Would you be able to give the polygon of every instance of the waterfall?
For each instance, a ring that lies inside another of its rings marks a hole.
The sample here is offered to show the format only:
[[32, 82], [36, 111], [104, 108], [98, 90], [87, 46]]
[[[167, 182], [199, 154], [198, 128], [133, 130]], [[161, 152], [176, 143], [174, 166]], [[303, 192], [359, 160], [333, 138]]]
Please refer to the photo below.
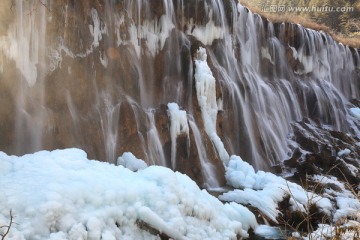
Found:
[[[45, 126], [49, 120], [44, 104], [45, 92], [43, 81], [44, 81], [46, 72], [46, 63], [45, 59], [46, 55], [45, 43], [46, 27], [46, 13], [44, 8], [34, 8], [35, 1], [25, 1], [17, 0], [12, 2], [12, 18], [14, 21], [8, 27], [7, 35], [1, 37], [0, 43], [0, 50], [3, 56], [2, 70], [6, 72], [7, 64], [5, 59], [11, 59], [19, 73], [9, 84], [17, 87], [11, 87], [15, 96], [13, 102], [15, 106], [14, 115], [13, 140], [14, 148], [14, 152], [19, 153], [25, 151], [32, 151], [40, 149], [43, 144], [43, 140], [42, 135], [49, 129]], [[27, 96], [31, 96], [31, 101], [26, 100]], [[33, 86], [38, 82], [37, 86]], [[5, 80], [10, 82], [10, 79]]]
[[221, 160], [226, 164], [229, 159], [229, 155], [224, 147], [223, 143], [219, 137], [216, 132], [216, 123], [218, 111], [218, 107], [217, 105], [215, 79], [207, 63], [207, 56], [205, 48], [200, 47], [196, 54], [195, 64], [196, 68], [194, 76], [196, 82], [195, 85], [197, 93], [197, 98], [201, 111], [204, 124], [205, 131], [212, 141], [216, 148], [219, 154]]
[[194, 133], [195, 143], [197, 147], [197, 151], [198, 151], [204, 177], [204, 180], [206, 185], [205, 187], [209, 189], [212, 189], [221, 187], [219, 182], [216, 176], [215, 166], [210, 163], [209, 164], [208, 158], [204, 144], [201, 138], [201, 134], [196, 124], [193, 120], [189, 120], [189, 124], [191, 128]]
[[150, 154], [150, 159], [153, 161], [152, 164], [157, 164], [162, 166], [166, 166], [166, 161], [164, 153], [160, 139], [158, 131], [155, 124], [154, 110], [150, 109], [147, 114], [148, 114], [148, 118], [150, 122], [150, 129], [149, 129], [147, 138], [149, 139], [148, 150]]
[[[295, 24], [274, 24], [249, 11], [236, 1], [165, 0], [83, 1], [43, 1], [44, 5], [35, 0], [27, 1], [16, 0], [15, 6], [8, 13], [1, 12], [0, 18], [7, 21], [7, 29], [0, 29], [0, 99], [2, 103], [0, 119], [1, 134], [0, 149], [17, 155], [44, 149], [76, 147], [86, 150], [90, 157], [114, 163], [123, 152], [129, 152], [151, 164], [163, 165], [189, 174], [205, 185], [215, 187], [222, 185], [219, 176], [231, 154], [236, 154], [249, 162], [257, 169], [268, 169], [291, 155], [293, 148], [289, 141], [292, 131], [291, 123], [308, 118], [337, 130], [359, 135], [358, 127], [349, 116], [348, 110], [349, 100], [360, 98], [360, 63], [359, 50], [335, 42], [328, 34], [304, 28]], [[177, 104], [182, 122], [176, 122], [172, 110], [174, 106], [168, 103]], [[207, 82], [198, 76], [198, 70], [205, 66], [209, 78]]]

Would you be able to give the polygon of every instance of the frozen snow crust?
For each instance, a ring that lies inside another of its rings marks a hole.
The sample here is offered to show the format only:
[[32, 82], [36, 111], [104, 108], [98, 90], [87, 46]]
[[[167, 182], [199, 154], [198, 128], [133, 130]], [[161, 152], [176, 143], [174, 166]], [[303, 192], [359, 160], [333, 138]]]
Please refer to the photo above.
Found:
[[[360, 219], [360, 202], [351, 192], [344, 190], [338, 193], [333, 193], [325, 189], [325, 195], [321, 196], [308, 192], [299, 186], [271, 173], [260, 171], [256, 172], [253, 167], [237, 156], [231, 156], [226, 171], [227, 183], [238, 189], [222, 194], [219, 199], [231, 202], [224, 204], [205, 190], [201, 190], [188, 176], [160, 166], [145, 166], [142, 160], [138, 159], [131, 153], [126, 153], [119, 158], [119, 166], [88, 159], [86, 153], [79, 149], [64, 149], [66, 150], [44, 151], [17, 157], [0, 152], [0, 184], [3, 192], [0, 196], [0, 226], [8, 225], [10, 209], [14, 215], [16, 224], [12, 226], [7, 239], [77, 239], [102, 239], [106, 240], [121, 239], [160, 239], [160, 233], [172, 239], [237, 239], [237, 237], [248, 237], [248, 229], [253, 229], [258, 235], [269, 236], [278, 234], [278, 228], [258, 225], [254, 214], [241, 204], [251, 205], [258, 209], [275, 223], [281, 214], [277, 207], [278, 203], [289, 193], [292, 211], [305, 211], [310, 200], [324, 213], [333, 217], [334, 221], [351, 216], [355, 219]], [[322, 182], [335, 184], [344, 189], [335, 177], [329, 178], [320, 175], [314, 177]], [[335, 204], [330, 199], [335, 200]]]
[[159, 237], [139, 227], [139, 221], [174, 239], [236, 239], [237, 234], [246, 238], [248, 227], [256, 228], [256, 221], [254, 215], [246, 208], [236, 203], [224, 204], [200, 188], [187, 176], [163, 167], [153, 166], [134, 172], [121, 166], [115, 166], [108, 163], [88, 160], [85, 152], [78, 149], [65, 149], [67, 150], [43, 151], [19, 157], [15, 156], [9, 156], [0, 151], [0, 184], [3, 194], [0, 195], [0, 225], [7, 225], [9, 221], [9, 214], [10, 208], [15, 216], [14, 220], [17, 224], [12, 227], [7, 239], [102, 239], [106, 240], [121, 239], [159, 239]]

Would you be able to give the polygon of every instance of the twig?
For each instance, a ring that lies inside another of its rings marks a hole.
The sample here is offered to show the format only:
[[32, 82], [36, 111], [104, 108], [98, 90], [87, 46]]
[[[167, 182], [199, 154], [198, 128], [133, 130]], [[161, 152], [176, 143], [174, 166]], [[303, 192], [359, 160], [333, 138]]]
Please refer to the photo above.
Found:
[[0, 227], [1, 228], [6, 228], [5, 232], [1, 234], [0, 233], [1, 239], [1, 240], [5, 240], [5, 238], [8, 234], [10, 230], [12, 225], [14, 222], [13, 223], [14, 216], [12, 212], [12, 210], [10, 210], [10, 221], [9, 225], [5, 225]]
[[43, 4], [43, 0], [38, 0], [42, 6], [43, 5], [50, 13], [51, 11], [51, 10], [48, 6], [48, 4], [47, 6], [44, 2]]

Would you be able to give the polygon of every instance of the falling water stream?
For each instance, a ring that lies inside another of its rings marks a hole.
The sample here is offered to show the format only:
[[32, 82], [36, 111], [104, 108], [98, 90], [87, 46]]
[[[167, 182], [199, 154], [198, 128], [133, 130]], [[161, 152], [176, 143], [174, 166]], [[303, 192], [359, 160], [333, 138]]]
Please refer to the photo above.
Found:
[[[301, 120], [306, 117], [338, 130], [359, 135], [359, 131], [348, 116], [347, 106], [350, 99], [360, 98], [359, 72], [360, 68], [359, 51], [335, 42], [329, 35], [292, 24], [273, 24], [252, 13], [235, 1], [207, 0], [178, 0], [70, 1], [43, 1], [44, 5], [35, 0], [24, 1], [16, 0], [7, 13], [1, 12], [0, 18], [7, 20], [7, 27], [0, 32], [0, 99], [2, 103], [0, 122], [2, 138], [0, 149], [13, 154], [22, 154], [40, 150], [73, 147], [83, 148], [93, 158], [114, 163], [123, 152], [130, 151], [150, 164], [155, 164], [192, 171], [194, 176], [202, 174], [204, 185], [217, 188], [220, 184], [217, 176], [216, 163], [226, 163], [226, 158], [233, 153], [239, 155], [258, 169], [266, 169], [288, 157], [292, 150], [289, 144], [292, 122]], [[187, 117], [189, 127], [186, 139], [181, 137], [182, 132], [171, 136], [171, 121], [169, 111], [166, 107], [170, 103], [176, 103]], [[203, 64], [207, 65], [214, 80], [213, 85], [205, 81], [202, 86], [206, 94], [201, 95], [195, 73], [201, 70], [195, 59], [198, 49], [204, 49]], [[186, 168], [186, 163], [197, 160], [202, 169]], [[211, 132], [207, 127], [206, 111], [213, 114]], [[187, 148], [178, 160], [177, 152], [183, 144]]]

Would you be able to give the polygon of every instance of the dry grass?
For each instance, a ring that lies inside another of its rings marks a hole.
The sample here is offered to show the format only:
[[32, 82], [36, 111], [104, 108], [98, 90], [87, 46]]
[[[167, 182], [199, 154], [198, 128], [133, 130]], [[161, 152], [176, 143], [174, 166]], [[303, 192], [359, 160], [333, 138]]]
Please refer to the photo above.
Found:
[[258, 14], [263, 17], [267, 18], [270, 21], [274, 23], [280, 23], [285, 22], [299, 24], [306, 28], [309, 28], [318, 31], [322, 31], [327, 33], [332, 36], [334, 40], [343, 44], [356, 48], [360, 48], [360, 33], [352, 36], [345, 36], [340, 33], [335, 32], [329, 27], [324, 24], [320, 24], [313, 21], [311, 19], [292, 14], [287, 13], [279, 14], [275, 13], [265, 12], [258, 7], [253, 5], [250, 1], [245, 0], [241, 0], [240, 3], [254, 13]]
[[360, 48], [360, 36], [358, 35], [356, 35], [352, 37], [344, 36], [340, 34], [331, 34], [334, 39], [338, 42], [340, 42], [346, 45], [356, 48]]
[[[288, 220], [285, 220], [280, 217], [280, 222], [285, 228], [284, 236], [288, 235], [287, 240], [298, 240], [306, 238], [313, 239], [314, 230], [312, 226], [313, 219], [319, 210], [317, 209], [316, 204], [314, 197], [307, 195], [307, 204], [304, 206], [306, 211], [304, 212], [300, 212], [301, 217], [302, 215], [303, 220], [295, 225]], [[345, 217], [339, 220], [335, 223], [330, 223], [333, 221], [325, 215], [319, 223], [326, 225], [330, 228], [332, 228], [332, 231], [324, 231], [316, 231], [322, 236], [314, 239], [320, 239], [338, 240], [347, 239], [360, 240], [360, 225], [358, 224], [360, 219], [357, 217]], [[360, 201], [360, 195], [358, 191], [353, 188], [346, 180], [344, 183], [347, 189], [351, 191], [356, 198]], [[320, 179], [313, 187], [315, 192], [318, 187], [322, 191], [324, 191], [323, 179]], [[307, 181], [303, 187], [305, 189], [309, 189]], [[288, 187], [291, 197], [295, 198], [289, 187]], [[297, 237], [293, 236], [289, 236], [293, 233], [297, 233]], [[302, 230], [301, 226], [302, 224], [307, 225]], [[310, 210], [314, 207], [317, 212]]]

